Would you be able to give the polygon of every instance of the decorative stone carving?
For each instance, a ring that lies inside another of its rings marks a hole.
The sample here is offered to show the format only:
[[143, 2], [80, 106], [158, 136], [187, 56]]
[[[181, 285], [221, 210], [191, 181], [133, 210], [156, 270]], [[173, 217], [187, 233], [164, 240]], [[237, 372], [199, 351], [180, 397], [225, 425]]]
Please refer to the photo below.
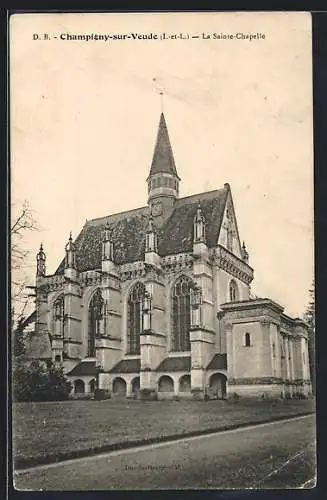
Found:
[[138, 279], [146, 276], [146, 266], [144, 262], [142, 261], [137, 261], [139, 262], [135, 262], [121, 265], [120, 267], [119, 274], [121, 281], [124, 281]]
[[216, 265], [238, 279], [247, 284], [251, 283], [253, 279], [253, 270], [250, 266], [223, 247], [219, 245], [215, 250], [213, 259], [215, 264]]
[[176, 273], [185, 270], [191, 270], [193, 267], [193, 263], [194, 259], [192, 255], [185, 253], [186, 254], [181, 254], [163, 257], [161, 262], [161, 266], [163, 270], [167, 273]]

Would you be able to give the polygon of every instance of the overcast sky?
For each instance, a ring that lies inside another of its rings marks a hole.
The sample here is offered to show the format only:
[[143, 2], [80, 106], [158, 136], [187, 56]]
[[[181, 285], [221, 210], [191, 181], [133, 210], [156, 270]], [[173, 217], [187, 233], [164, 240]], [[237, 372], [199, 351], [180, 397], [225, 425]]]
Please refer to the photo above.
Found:
[[[29, 235], [27, 245], [35, 255], [42, 240], [47, 257], [47, 274], [53, 273], [62, 258], [70, 229], [76, 237], [86, 220], [145, 205], [147, 201], [146, 178], [149, 172], [161, 108], [156, 86], [164, 88], [164, 110], [180, 181], [180, 197], [219, 188], [227, 181], [231, 186], [241, 240], [246, 242], [255, 276], [252, 289], [257, 295], [269, 297], [285, 306], [288, 313], [302, 316], [313, 276], [313, 167], [311, 59], [311, 22], [309, 14], [289, 13], [191, 14], [88, 14], [16, 15], [11, 20], [11, 96], [12, 200], [18, 203], [27, 199], [34, 210], [43, 231]], [[264, 33], [266, 39], [246, 40], [191, 39], [179, 40], [60, 41], [60, 34], [161, 33]], [[33, 34], [49, 34], [51, 40], [33, 40]], [[31, 283], [34, 279], [34, 267], [31, 272]]]

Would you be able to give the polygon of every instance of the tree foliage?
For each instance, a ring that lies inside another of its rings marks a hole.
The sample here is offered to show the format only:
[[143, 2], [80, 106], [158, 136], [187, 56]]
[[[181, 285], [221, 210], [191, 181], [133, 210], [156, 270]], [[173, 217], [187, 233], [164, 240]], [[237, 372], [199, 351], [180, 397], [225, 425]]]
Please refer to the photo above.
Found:
[[310, 372], [313, 391], [315, 391], [316, 383], [316, 374], [315, 351], [315, 285], [313, 281], [312, 287], [309, 291], [309, 297], [310, 297], [308, 305], [304, 314], [304, 319], [309, 327], [309, 331], [308, 346], [309, 354]]
[[24, 317], [21, 317], [18, 321], [17, 327], [14, 329], [13, 342], [13, 355], [15, 360], [17, 360], [24, 355], [25, 351], [25, 338]]
[[62, 369], [50, 361], [46, 363], [38, 361], [34, 361], [27, 365], [20, 363], [15, 366], [13, 372], [13, 397], [14, 401], [52, 401], [67, 400], [72, 387], [71, 383], [66, 379]]

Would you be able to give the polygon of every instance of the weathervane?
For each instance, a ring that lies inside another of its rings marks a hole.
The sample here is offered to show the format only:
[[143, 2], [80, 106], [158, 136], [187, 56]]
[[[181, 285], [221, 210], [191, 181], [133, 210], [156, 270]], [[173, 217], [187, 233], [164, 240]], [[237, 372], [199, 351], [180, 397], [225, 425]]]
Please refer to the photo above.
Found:
[[163, 103], [164, 90], [162, 86], [158, 85], [158, 81], [157, 78], [154, 77], [153, 79], [155, 91], [160, 95], [160, 100], [161, 110], [162, 114], [164, 110], [164, 101]]

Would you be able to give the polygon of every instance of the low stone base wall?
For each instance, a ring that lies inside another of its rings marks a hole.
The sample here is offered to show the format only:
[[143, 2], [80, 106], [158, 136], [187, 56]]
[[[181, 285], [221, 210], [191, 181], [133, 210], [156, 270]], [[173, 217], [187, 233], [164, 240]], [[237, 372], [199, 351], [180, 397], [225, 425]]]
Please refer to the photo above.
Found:
[[237, 399], [238, 397], [242, 397], [249, 398], [247, 397], [264, 398], [283, 398], [284, 386], [280, 384], [253, 384], [245, 385], [234, 385], [228, 388], [227, 395], [228, 399]]
[[172, 392], [157, 392], [157, 399], [160, 400], [174, 400], [175, 398], [175, 394]]
[[246, 397], [265, 398], [294, 398], [307, 397], [311, 396], [311, 388], [310, 384], [242, 384], [237, 385], [233, 385], [228, 388], [227, 395], [228, 399], [236, 399], [240, 397]]

